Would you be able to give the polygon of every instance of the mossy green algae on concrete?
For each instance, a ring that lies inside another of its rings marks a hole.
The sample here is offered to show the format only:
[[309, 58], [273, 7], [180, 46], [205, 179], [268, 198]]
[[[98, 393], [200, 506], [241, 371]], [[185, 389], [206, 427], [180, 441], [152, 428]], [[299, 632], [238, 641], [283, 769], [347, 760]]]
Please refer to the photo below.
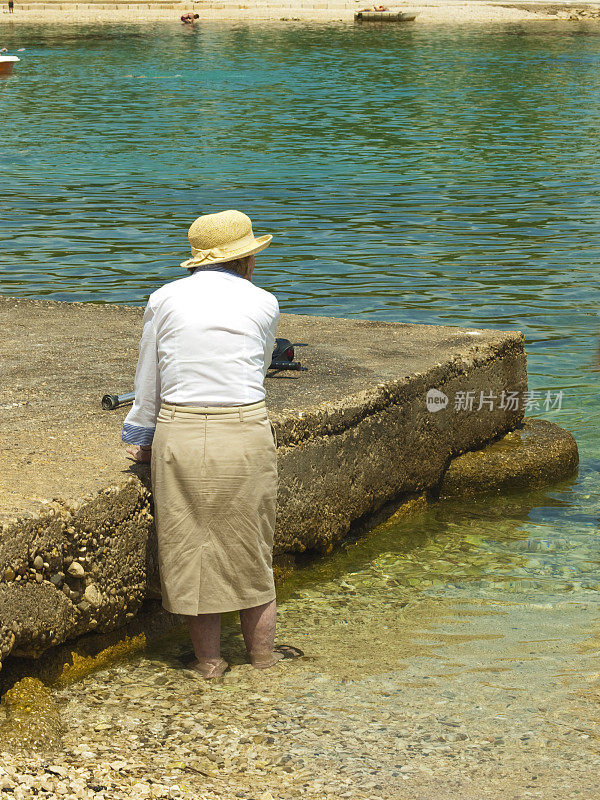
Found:
[[53, 699], [50, 691], [40, 680], [26, 676], [4, 694], [0, 702], [0, 737], [3, 749], [12, 752], [54, 752], [60, 744], [63, 728], [60, 717], [60, 713]]

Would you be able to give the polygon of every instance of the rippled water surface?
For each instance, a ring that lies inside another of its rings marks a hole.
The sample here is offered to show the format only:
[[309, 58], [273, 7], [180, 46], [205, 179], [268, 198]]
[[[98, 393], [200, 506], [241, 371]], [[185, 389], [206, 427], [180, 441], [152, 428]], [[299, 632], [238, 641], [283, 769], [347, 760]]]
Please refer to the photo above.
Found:
[[[282, 24], [69, 28], [42, 26], [2, 31], [6, 46], [27, 48], [13, 78], [0, 83], [2, 190], [2, 294], [142, 305], [151, 290], [183, 273], [177, 265], [187, 254], [186, 228], [197, 214], [241, 207], [254, 218], [256, 233], [273, 232], [273, 244], [257, 259], [257, 282], [277, 294], [283, 311], [520, 330], [526, 336], [530, 389], [563, 393], [561, 408], [531, 407], [526, 413], [550, 418], [572, 431], [580, 447], [580, 474], [547, 489], [478, 502], [445, 502], [412, 518], [392, 523], [290, 581], [282, 608], [282, 631], [314, 651], [349, 707], [359, 707], [373, 677], [415, 690], [414, 700], [426, 706], [446, 703], [480, 730], [491, 707], [508, 736], [547, 729], [546, 715], [571, 711], [564, 694], [598, 678], [589, 654], [597, 651], [600, 569], [598, 525], [600, 449], [598, 314], [600, 302], [600, 27], [552, 22], [523, 25], [423, 28]], [[582, 742], [563, 739], [566, 762]], [[460, 693], [483, 705], [460, 711]], [[507, 698], [527, 691], [531, 708]]]

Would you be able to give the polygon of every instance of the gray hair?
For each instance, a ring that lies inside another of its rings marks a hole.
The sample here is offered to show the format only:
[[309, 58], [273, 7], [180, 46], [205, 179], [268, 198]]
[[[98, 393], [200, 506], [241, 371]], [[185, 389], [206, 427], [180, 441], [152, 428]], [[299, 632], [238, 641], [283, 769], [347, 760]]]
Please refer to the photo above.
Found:
[[240, 258], [220, 263], [188, 267], [190, 274], [192, 274], [197, 271], [202, 271], [221, 268], [233, 271], [244, 277], [245, 277], [248, 271], [248, 264], [247, 260], [250, 256], [245, 256]]

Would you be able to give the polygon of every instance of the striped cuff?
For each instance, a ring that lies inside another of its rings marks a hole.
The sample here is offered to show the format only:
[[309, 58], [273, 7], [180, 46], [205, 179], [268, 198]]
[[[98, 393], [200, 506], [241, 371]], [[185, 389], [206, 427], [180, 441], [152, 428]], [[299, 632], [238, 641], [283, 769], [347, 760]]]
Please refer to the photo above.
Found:
[[152, 443], [155, 431], [155, 426], [151, 427], [144, 427], [128, 423], [124, 423], [122, 433], [122, 441], [127, 443], [141, 445], [151, 445]]

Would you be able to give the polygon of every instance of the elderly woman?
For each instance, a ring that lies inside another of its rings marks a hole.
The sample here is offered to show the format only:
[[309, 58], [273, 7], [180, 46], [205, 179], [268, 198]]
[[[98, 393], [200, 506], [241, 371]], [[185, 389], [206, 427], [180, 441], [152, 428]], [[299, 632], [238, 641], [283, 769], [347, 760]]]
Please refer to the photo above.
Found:
[[145, 310], [135, 382], [135, 402], [123, 424], [123, 441], [137, 446], [126, 450], [136, 461], [150, 462], [163, 605], [169, 612], [185, 615], [197, 660], [193, 667], [205, 678], [219, 677], [229, 666], [220, 654], [221, 613], [239, 609], [244, 640], [251, 664], [258, 669], [268, 668], [281, 659], [303, 654], [290, 646], [274, 647], [276, 604], [272, 565], [272, 551], [276, 509], [277, 473], [275, 433], [267, 414], [263, 381], [271, 360], [279, 314], [277, 298], [251, 282], [255, 254], [269, 246], [272, 235], [254, 236], [250, 217], [233, 210], [198, 217], [188, 231], [192, 257], [181, 264], [192, 273], [186, 278], [166, 284], [151, 294]]

